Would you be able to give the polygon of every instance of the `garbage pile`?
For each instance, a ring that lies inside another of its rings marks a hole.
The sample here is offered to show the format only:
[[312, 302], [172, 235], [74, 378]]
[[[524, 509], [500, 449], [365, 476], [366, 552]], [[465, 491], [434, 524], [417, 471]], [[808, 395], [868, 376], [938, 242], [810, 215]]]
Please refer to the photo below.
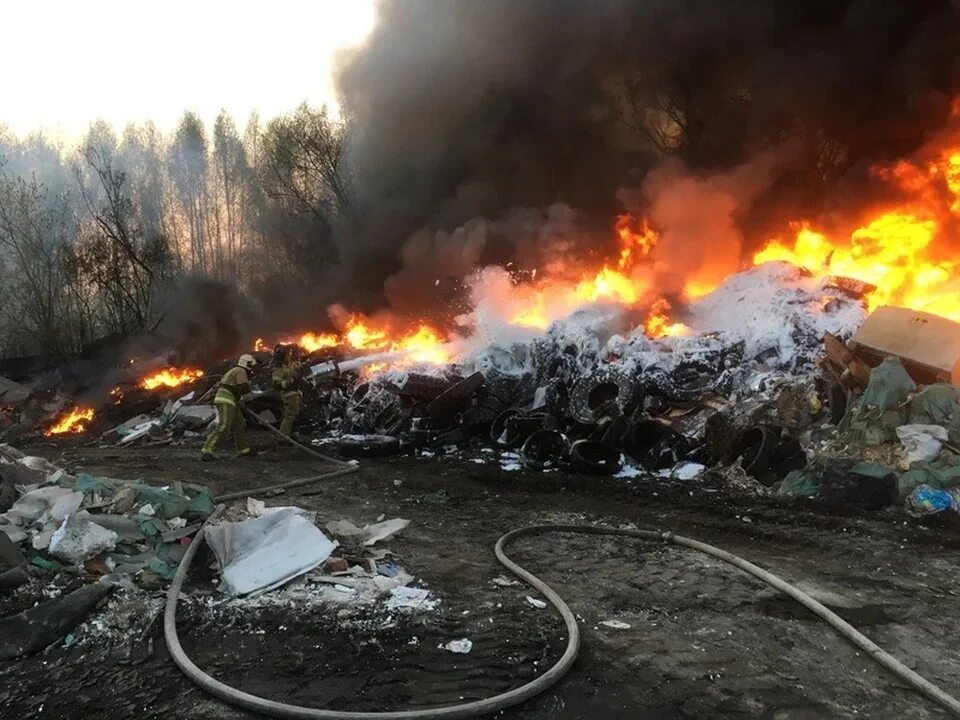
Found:
[[[208, 487], [179, 483], [161, 487], [80, 473], [73, 476], [42, 458], [25, 456], [9, 445], [0, 445], [0, 654], [0, 659], [11, 659], [37, 652], [61, 640], [68, 644], [106, 637], [115, 640], [143, 639], [162, 609], [163, 595], [195, 534], [215, 508]], [[433, 610], [440, 601], [427, 589], [417, 586], [384, 543], [407, 527], [410, 521], [395, 517], [360, 526], [342, 518], [330, 521], [320, 530], [315, 513], [295, 507], [268, 507], [261, 501], [249, 498], [226, 509], [226, 517], [207, 527], [205, 536], [218, 572], [216, 592], [198, 591], [198, 600], [214, 611], [228, 606], [241, 611], [271, 602], [266, 596], [276, 594], [275, 602], [372, 609], [382, 614]]]
[[[816, 280], [794, 265], [771, 263], [731, 277], [717, 290], [688, 307], [689, 336], [649, 339], [639, 327], [627, 333], [623, 306], [590, 305], [540, 333], [486, 325], [483, 317], [470, 317], [473, 326], [449, 364], [391, 365], [377, 370], [374, 356], [341, 357], [323, 349], [305, 358], [304, 403], [296, 429], [315, 442], [328, 444], [345, 457], [447, 452], [450, 448], [482, 447], [493, 450], [512, 467], [535, 471], [568, 470], [609, 476], [624, 472], [689, 474], [691, 466], [730, 462], [742, 456], [748, 473], [775, 472], [779, 478], [802, 461], [795, 435], [811, 424], [838, 411], [817, 376], [825, 334], [844, 342], [867, 317], [862, 287], [834, 280]], [[133, 392], [99, 411], [85, 438], [119, 444], [199, 444], [215, 417], [211, 388], [225, 367], [206, 369], [201, 379], [155, 396]], [[260, 353], [261, 366], [253, 373], [254, 397], [246, 406], [271, 424], [282, 414], [280, 397], [271, 388], [268, 353]], [[779, 430], [756, 428], [766, 422]]]

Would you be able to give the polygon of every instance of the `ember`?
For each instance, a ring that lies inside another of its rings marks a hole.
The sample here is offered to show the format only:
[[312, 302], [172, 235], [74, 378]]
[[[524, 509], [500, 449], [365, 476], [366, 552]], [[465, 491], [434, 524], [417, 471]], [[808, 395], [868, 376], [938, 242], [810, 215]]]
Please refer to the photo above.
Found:
[[152, 390], [162, 387], [176, 387], [184, 383], [193, 381], [203, 376], [204, 372], [198, 369], [169, 367], [152, 374], [144, 379], [140, 382], [140, 387], [148, 390]]
[[78, 434], [85, 431], [89, 422], [94, 418], [94, 410], [90, 408], [78, 407], [73, 408], [67, 415], [62, 417], [52, 426], [45, 431], [43, 435], [48, 436], [71, 433]]

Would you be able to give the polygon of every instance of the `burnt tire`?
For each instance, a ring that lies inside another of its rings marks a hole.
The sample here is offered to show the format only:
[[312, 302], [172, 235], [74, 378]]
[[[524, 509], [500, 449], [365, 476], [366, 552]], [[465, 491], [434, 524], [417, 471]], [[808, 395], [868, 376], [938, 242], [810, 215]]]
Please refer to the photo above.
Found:
[[531, 434], [525, 441], [520, 451], [521, 460], [525, 467], [531, 470], [541, 471], [550, 467], [556, 467], [569, 451], [569, 445], [566, 437], [557, 430], [547, 429], [540, 429]]
[[448, 379], [420, 373], [409, 373], [402, 385], [398, 387], [398, 394], [404, 396], [422, 400], [431, 401], [452, 387]]
[[588, 440], [581, 440], [572, 445], [570, 451], [570, 467], [580, 472], [596, 475], [611, 476], [620, 470], [622, 466], [621, 454], [619, 450], [610, 447], [601, 443]]
[[776, 451], [779, 444], [779, 434], [773, 429], [767, 426], [759, 425], [746, 431], [738, 442], [734, 453], [736, 457], [742, 457], [742, 468], [747, 475], [759, 479], [766, 475], [770, 469]]
[[484, 384], [484, 377], [481, 372], [476, 372], [448, 388], [432, 400], [427, 407], [427, 412], [430, 417], [438, 421], [449, 420], [452, 416], [466, 408]]
[[337, 452], [344, 457], [361, 457], [365, 458], [376, 457], [383, 457], [398, 454], [400, 450], [400, 442], [398, 438], [392, 436], [375, 434], [362, 434], [358, 435], [345, 435], [338, 440], [336, 446]]

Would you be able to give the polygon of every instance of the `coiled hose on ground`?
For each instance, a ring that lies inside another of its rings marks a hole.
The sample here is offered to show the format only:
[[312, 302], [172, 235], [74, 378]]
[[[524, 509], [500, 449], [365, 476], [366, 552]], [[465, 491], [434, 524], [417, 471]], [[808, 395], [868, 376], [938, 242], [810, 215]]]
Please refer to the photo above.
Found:
[[[960, 702], [904, 665], [818, 601], [775, 575], [737, 556], [702, 542], [667, 532], [580, 525], [556, 525], [530, 526], [508, 532], [497, 541], [494, 552], [500, 563], [543, 595], [559, 612], [565, 624], [568, 638], [564, 654], [548, 671], [520, 687], [483, 700], [425, 710], [377, 712], [357, 712], [317, 709], [274, 701], [250, 694], [220, 682], [197, 667], [185, 653], [179, 641], [176, 625], [176, 607], [183, 583], [204, 533], [202, 527], [183, 558], [168, 592], [164, 617], [164, 629], [167, 646], [174, 661], [194, 684], [232, 705], [254, 712], [274, 717], [313, 720], [450, 720], [468, 718], [495, 713], [525, 701], [547, 690], [569, 670], [577, 657], [580, 643], [580, 633], [574, 614], [560, 596], [547, 584], [509, 558], [504, 548], [519, 537], [554, 532], [629, 537], [675, 544], [702, 552], [730, 564], [759, 579], [805, 606], [830, 625], [839, 633], [891, 672], [948, 710], [956, 717], [960, 717]], [[219, 515], [224, 506], [220, 506], [211, 519]]]

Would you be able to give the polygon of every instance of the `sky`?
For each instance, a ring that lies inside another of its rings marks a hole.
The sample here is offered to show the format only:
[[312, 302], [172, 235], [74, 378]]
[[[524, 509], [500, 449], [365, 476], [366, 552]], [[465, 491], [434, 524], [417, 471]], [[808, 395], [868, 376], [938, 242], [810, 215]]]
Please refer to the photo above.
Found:
[[211, 123], [222, 108], [228, 109], [241, 127], [255, 108], [264, 119], [291, 109], [303, 101], [337, 107], [332, 78], [333, 58], [338, 49], [361, 45], [375, 23], [373, 0], [7, 0], [4, 4], [4, 30], [0, 36], [0, 66], [5, 70], [0, 98], [0, 123], [20, 136], [38, 129], [67, 141], [80, 137], [95, 119], [103, 119], [120, 128], [129, 123], [152, 119], [162, 131], [171, 130], [187, 108]]

